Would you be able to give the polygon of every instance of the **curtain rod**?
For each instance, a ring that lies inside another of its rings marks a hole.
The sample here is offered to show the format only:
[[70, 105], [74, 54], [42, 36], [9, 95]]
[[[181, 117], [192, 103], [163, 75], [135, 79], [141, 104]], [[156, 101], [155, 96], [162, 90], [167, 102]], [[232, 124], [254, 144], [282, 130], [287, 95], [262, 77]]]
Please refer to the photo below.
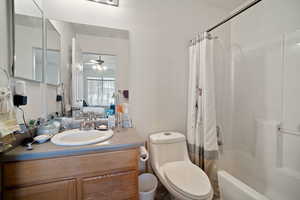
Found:
[[231, 15], [220, 22], [214, 26], [210, 28], [207, 30], [206, 31], [206, 32], [210, 32], [215, 29], [227, 22], [234, 18], [245, 11], [252, 7], [258, 3], [262, 1], [263, 0], [254, 0], [254, 1], [250, 3], [236, 12]]

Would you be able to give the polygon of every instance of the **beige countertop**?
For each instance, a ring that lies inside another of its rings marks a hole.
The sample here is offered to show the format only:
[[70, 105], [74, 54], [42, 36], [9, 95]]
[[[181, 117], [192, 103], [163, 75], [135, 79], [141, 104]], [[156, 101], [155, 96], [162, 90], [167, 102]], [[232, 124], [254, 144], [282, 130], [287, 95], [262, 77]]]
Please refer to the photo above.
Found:
[[107, 151], [111, 151], [120, 150], [138, 147], [144, 145], [145, 141], [140, 137], [135, 129], [130, 128], [128, 129], [114, 130], [114, 136], [108, 140], [103, 142], [90, 145], [76, 146], [58, 146], [53, 144], [49, 141], [43, 144], [32, 144], [33, 150], [26, 150], [27, 147], [19, 146], [12, 150], [6, 153], [1, 156], [1, 161], [4, 162], [13, 161], [30, 160], [47, 158], [64, 156], [73, 155], [80, 155], [89, 153], [93, 153]]

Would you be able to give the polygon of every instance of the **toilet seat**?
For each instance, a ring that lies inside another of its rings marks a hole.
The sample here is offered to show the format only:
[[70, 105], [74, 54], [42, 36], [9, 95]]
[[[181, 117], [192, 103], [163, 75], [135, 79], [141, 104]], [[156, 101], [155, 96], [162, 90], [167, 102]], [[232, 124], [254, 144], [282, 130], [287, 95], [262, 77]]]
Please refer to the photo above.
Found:
[[183, 161], [178, 161], [174, 162], [168, 163], [162, 166], [164, 175], [165, 175], [167, 181], [172, 188], [183, 195], [191, 199], [195, 199], [200, 200], [208, 199], [211, 197], [212, 189], [209, 180], [207, 176], [200, 168], [193, 164], [189, 162]]

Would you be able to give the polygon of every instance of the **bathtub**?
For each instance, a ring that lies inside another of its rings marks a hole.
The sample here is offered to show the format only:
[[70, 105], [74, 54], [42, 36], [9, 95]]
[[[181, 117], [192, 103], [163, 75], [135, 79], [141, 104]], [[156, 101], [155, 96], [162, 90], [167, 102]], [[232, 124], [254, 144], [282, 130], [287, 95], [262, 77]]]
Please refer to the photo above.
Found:
[[250, 187], [234, 177], [228, 173], [224, 171], [219, 171], [218, 174], [220, 191], [221, 193], [221, 200], [270, 200]]

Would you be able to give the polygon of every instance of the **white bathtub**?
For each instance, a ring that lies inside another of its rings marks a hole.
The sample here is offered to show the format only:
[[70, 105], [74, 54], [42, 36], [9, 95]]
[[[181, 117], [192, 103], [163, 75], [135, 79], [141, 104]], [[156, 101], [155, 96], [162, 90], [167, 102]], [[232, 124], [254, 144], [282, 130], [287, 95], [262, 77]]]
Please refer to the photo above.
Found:
[[218, 174], [221, 197], [222, 200], [270, 200], [250, 187], [239, 180], [235, 178], [228, 173], [224, 171], [219, 171]]

